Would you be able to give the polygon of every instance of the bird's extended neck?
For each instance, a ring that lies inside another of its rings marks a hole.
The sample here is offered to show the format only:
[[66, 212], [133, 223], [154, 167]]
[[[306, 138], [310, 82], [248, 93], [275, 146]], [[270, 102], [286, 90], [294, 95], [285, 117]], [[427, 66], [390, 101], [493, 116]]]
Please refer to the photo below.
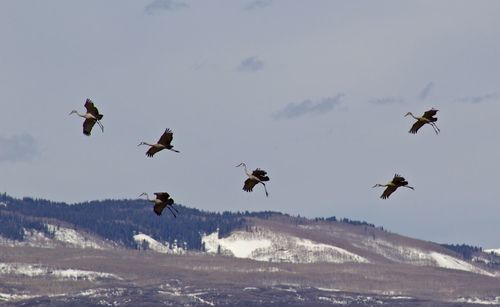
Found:
[[74, 111], [71, 111], [69, 115], [75, 114], [81, 117], [85, 118], [86, 116], [86, 114], [81, 114], [76, 110], [72, 110]]
[[248, 171], [247, 167], [245, 163], [242, 164], [242, 165], [244, 168], [244, 172], [245, 170], [246, 175], [250, 177], [251, 175]]
[[151, 201], [153, 201], [149, 198], [149, 194], [145, 192], [141, 194], [140, 193], [139, 197], [144, 196], [146, 197], [146, 200]]
[[137, 145], [139, 146], [144, 145], [150, 146], [151, 147], [155, 145], [151, 144], [150, 144], [146, 142], [141, 142]]
[[407, 115], [409, 115], [415, 119], [418, 120], [420, 119], [412, 114], [414, 113], [408, 112]]

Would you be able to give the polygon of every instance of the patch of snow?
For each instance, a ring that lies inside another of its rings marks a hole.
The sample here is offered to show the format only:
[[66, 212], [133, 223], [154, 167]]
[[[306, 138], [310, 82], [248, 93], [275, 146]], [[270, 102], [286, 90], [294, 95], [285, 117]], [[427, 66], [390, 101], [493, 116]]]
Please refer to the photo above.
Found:
[[318, 299], [322, 301], [326, 301], [332, 304], [333, 305], [347, 305], [348, 303], [348, 301], [344, 300], [338, 300], [334, 298], [329, 297], [319, 296]]
[[250, 258], [253, 252], [260, 248], [266, 248], [270, 247], [272, 242], [268, 239], [264, 238], [260, 239], [256, 237], [257, 238], [252, 238], [252, 236], [248, 236], [246, 232], [239, 232], [226, 238], [219, 239], [219, 235], [217, 231], [211, 234], [202, 237], [202, 242], [205, 243], [205, 248], [208, 253], [217, 253], [219, 247], [226, 251], [230, 251], [232, 255], [238, 258]]
[[437, 266], [444, 268], [458, 270], [467, 271], [479, 274], [490, 276], [495, 276], [495, 275], [485, 270], [479, 268], [462, 260], [455, 258], [451, 256], [435, 252], [430, 252], [430, 256], [437, 264]]
[[201, 292], [199, 293], [195, 293], [187, 294], [187, 296], [192, 297], [197, 300], [203, 304], [209, 305], [211, 306], [215, 306], [215, 304], [214, 303], [203, 299], [198, 296], [202, 295], [207, 293], [205, 292]]
[[282, 272], [285, 271], [276, 267], [271, 267], [249, 268], [243, 268], [235, 266], [196, 266], [188, 268], [194, 271], [219, 271], [228, 272], [251, 273], [269, 273]]
[[467, 262], [449, 255], [431, 251], [431, 252], [424, 251], [418, 248], [401, 245], [395, 245], [386, 241], [377, 239], [379, 240], [363, 240], [361, 245], [355, 244], [356, 246], [364, 248], [369, 247], [372, 251], [393, 261], [421, 266], [435, 266], [450, 269], [460, 270], [490, 276], [494, 276], [496, 275], [485, 270], [475, 266]]
[[390, 297], [391, 299], [398, 300], [404, 300], [402, 299], [409, 300], [414, 299], [413, 297], [407, 296], [394, 296]]
[[163, 285], [160, 285], [160, 289], [164, 290], [163, 291], [159, 290], [158, 293], [173, 296], [182, 296], [181, 288], [180, 287], [176, 287], [167, 283]]
[[[369, 262], [365, 258], [350, 252], [346, 250], [335, 246], [319, 243], [304, 239], [296, 239], [296, 244], [304, 247], [308, 250], [313, 252], [318, 252], [320, 253], [326, 251], [330, 252], [331, 254], [335, 254], [342, 255], [342, 258], [352, 259], [351, 263], [352, 262], [359, 262], [357, 263]], [[329, 262], [338, 262], [332, 259], [332, 261], [326, 261]], [[343, 262], [345, 261], [338, 261]]]
[[308, 263], [324, 262], [335, 263], [355, 262], [360, 263], [367, 263], [368, 260], [358, 255], [336, 246], [321, 243], [281, 233], [277, 233], [266, 229], [259, 228], [258, 230], [246, 231], [235, 231], [225, 238], [220, 238], [217, 231], [211, 234], [201, 236], [206, 252], [214, 254], [219, 252], [222, 254], [233, 256], [239, 258], [246, 258], [261, 261], [279, 262]]
[[15, 263], [0, 263], [0, 275], [19, 275], [31, 277], [37, 277], [41, 276], [46, 277], [52, 277], [65, 280], [86, 280], [93, 281], [97, 279], [122, 279], [114, 274], [91, 271], [70, 269], [54, 269], [35, 264]]
[[3, 202], [0, 202], [0, 207], [7, 207], [7, 203]]
[[317, 290], [328, 292], [338, 292], [342, 291], [340, 289], [332, 288], [328, 288], [316, 287]]
[[500, 304], [500, 296], [498, 296], [494, 298], [483, 298], [483, 299], [475, 297], [470, 298], [469, 296], [468, 298], [462, 297], [458, 298], [455, 302], [462, 303], [479, 304], [486, 305], [496, 305]]
[[81, 297], [86, 297], [99, 298], [103, 297], [107, 298], [114, 297], [120, 297], [124, 295], [126, 289], [124, 288], [106, 288], [102, 289], [89, 289], [76, 294], [76, 296]]
[[498, 256], [500, 256], [500, 248], [496, 249], [488, 249], [482, 250], [487, 253], [492, 253]]
[[245, 291], [256, 290], [260, 290], [258, 288], [254, 287], [246, 287], [242, 290]]
[[81, 234], [73, 229], [47, 224], [47, 227], [49, 231], [54, 233], [54, 240], [61, 242], [72, 247], [83, 248], [104, 249], [104, 247], [100, 245], [93, 240]]
[[471, 260], [473, 261], [471, 262], [477, 262], [485, 264], [488, 264], [492, 262], [488, 259], [480, 256], [473, 256]]
[[26, 246], [44, 248], [52, 248], [57, 247], [55, 243], [51, 238], [46, 237], [44, 233], [34, 230], [23, 229], [25, 238], [24, 241], [19, 241], [8, 239], [4, 237], [0, 236], [0, 245], [5, 246], [11, 247], [20, 246]]
[[5, 246], [26, 246], [42, 248], [53, 248], [61, 246], [75, 248], [84, 248], [103, 249], [111, 247], [104, 244], [100, 244], [96, 242], [96, 240], [89, 236], [85, 236], [74, 230], [69, 228], [54, 226], [56, 225], [46, 224], [48, 230], [54, 234], [54, 238], [48, 237], [45, 233], [32, 229], [23, 229], [24, 233], [24, 240], [22, 241], [11, 240], [0, 236], [0, 245]]
[[36, 297], [36, 296], [29, 295], [23, 294], [14, 294], [0, 293], [0, 302], [5, 301], [9, 302], [12, 301], [17, 301], [29, 299]]
[[145, 234], [140, 233], [133, 236], [134, 241], [140, 246], [144, 243], [142, 242], [147, 242], [148, 249], [152, 250], [159, 253], [178, 254], [183, 254], [187, 251], [181, 247], [177, 246], [176, 242], [170, 246], [169, 242], [162, 243], [149, 236]]

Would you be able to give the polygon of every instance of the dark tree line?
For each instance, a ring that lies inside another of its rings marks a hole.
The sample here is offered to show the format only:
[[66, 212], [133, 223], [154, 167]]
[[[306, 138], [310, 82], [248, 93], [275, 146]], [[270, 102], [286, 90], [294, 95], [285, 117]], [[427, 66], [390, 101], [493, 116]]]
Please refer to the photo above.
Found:
[[111, 240], [130, 248], [136, 248], [137, 244], [133, 239], [133, 235], [140, 232], [151, 236], [159, 241], [173, 243], [175, 239], [179, 242], [186, 242], [189, 249], [201, 250], [201, 234], [206, 233], [212, 233], [219, 227], [221, 237], [236, 229], [244, 226], [244, 214], [227, 212], [220, 213], [208, 212], [177, 205], [180, 213], [175, 220], [166, 210], [162, 216], [158, 216], [153, 213], [151, 203], [143, 200], [109, 200], [88, 202], [71, 205], [32, 198], [15, 199], [0, 193], [0, 202], [6, 203], [8, 206], [0, 206], [0, 235], [13, 240], [24, 240], [24, 234], [23, 229], [35, 229], [51, 235], [46, 226], [47, 221], [54, 225], [54, 219], [71, 227], [75, 227], [96, 234], [105, 239]]
[[471, 260], [474, 254], [474, 253], [481, 252], [482, 248], [480, 247], [463, 244], [442, 244], [440, 245], [455, 252], [461, 255], [462, 255], [463, 259], [467, 260]]
[[26, 235], [25, 230], [32, 230], [44, 233], [47, 237], [53, 237], [54, 233], [50, 231], [45, 223], [27, 218], [17, 215], [9, 214], [0, 210], [0, 236], [13, 240], [22, 241], [24, 240]]

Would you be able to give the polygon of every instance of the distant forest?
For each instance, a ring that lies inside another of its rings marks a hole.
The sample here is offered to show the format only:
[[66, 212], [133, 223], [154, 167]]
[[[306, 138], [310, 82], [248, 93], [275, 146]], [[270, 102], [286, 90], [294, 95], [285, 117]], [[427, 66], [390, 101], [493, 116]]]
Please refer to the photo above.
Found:
[[454, 251], [459, 254], [466, 260], [471, 260], [474, 254], [474, 253], [481, 252], [482, 248], [480, 247], [467, 245], [465, 244], [442, 244], [440, 245]]
[[133, 235], [139, 232], [149, 235], [160, 241], [172, 243], [176, 240], [180, 242], [186, 242], [189, 249], [199, 250], [201, 246], [201, 234], [206, 233], [213, 233], [218, 227], [221, 236], [243, 226], [245, 216], [264, 216], [271, 213], [252, 214], [239, 212], [235, 213], [228, 212], [218, 213], [208, 212], [177, 205], [179, 212], [177, 218], [173, 218], [169, 211], [165, 210], [161, 216], [157, 216], [152, 210], [152, 204], [144, 200], [108, 200], [80, 203], [72, 205], [31, 198], [16, 199], [0, 193], [0, 202], [8, 205], [0, 205], [0, 235], [9, 239], [22, 241], [24, 237], [23, 229], [34, 229], [45, 234], [49, 237], [53, 235], [46, 226], [47, 222], [54, 224], [66, 223], [65, 227], [72, 227], [90, 232], [130, 248], [136, 248], [136, 243], [133, 239]]

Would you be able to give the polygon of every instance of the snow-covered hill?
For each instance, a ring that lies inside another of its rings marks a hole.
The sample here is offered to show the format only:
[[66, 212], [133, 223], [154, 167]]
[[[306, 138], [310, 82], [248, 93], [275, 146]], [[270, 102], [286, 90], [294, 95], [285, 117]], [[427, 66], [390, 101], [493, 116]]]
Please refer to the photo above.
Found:
[[208, 253], [220, 253], [233, 256], [239, 258], [247, 258], [259, 261], [305, 263], [327, 262], [336, 263], [352, 262], [361, 263], [366, 263], [368, 260], [360, 256], [333, 245], [325, 244], [281, 233], [273, 232], [265, 229], [262, 229], [249, 232], [245, 231], [237, 231], [225, 238], [219, 238], [218, 232], [202, 236], [202, 241]]
[[187, 252], [185, 246], [178, 246], [176, 239], [171, 246], [168, 242], [162, 243], [145, 234], [140, 233], [133, 236], [134, 240], [141, 249], [147, 249], [152, 250], [159, 253], [176, 254], [183, 254]]
[[202, 240], [206, 253], [218, 254], [269, 262], [312, 263], [397, 263], [415, 266], [424, 266], [463, 271], [493, 277], [500, 275], [497, 271], [491, 271], [480, 263], [470, 262], [464, 260], [458, 255], [436, 244], [408, 238], [388, 233], [378, 229], [348, 225], [341, 223], [323, 223], [295, 226], [285, 222], [277, 221], [265, 221], [253, 220], [254, 226], [243, 230], [234, 231], [221, 239], [218, 232], [203, 235]]
[[24, 241], [9, 240], [0, 236], [0, 245], [7, 246], [26, 246], [46, 248], [64, 247], [75, 248], [109, 249], [117, 246], [112, 242], [108, 242], [97, 237], [84, 232], [69, 228], [50, 224], [46, 224], [47, 228], [54, 236], [48, 236], [42, 232], [31, 229], [24, 229]]

